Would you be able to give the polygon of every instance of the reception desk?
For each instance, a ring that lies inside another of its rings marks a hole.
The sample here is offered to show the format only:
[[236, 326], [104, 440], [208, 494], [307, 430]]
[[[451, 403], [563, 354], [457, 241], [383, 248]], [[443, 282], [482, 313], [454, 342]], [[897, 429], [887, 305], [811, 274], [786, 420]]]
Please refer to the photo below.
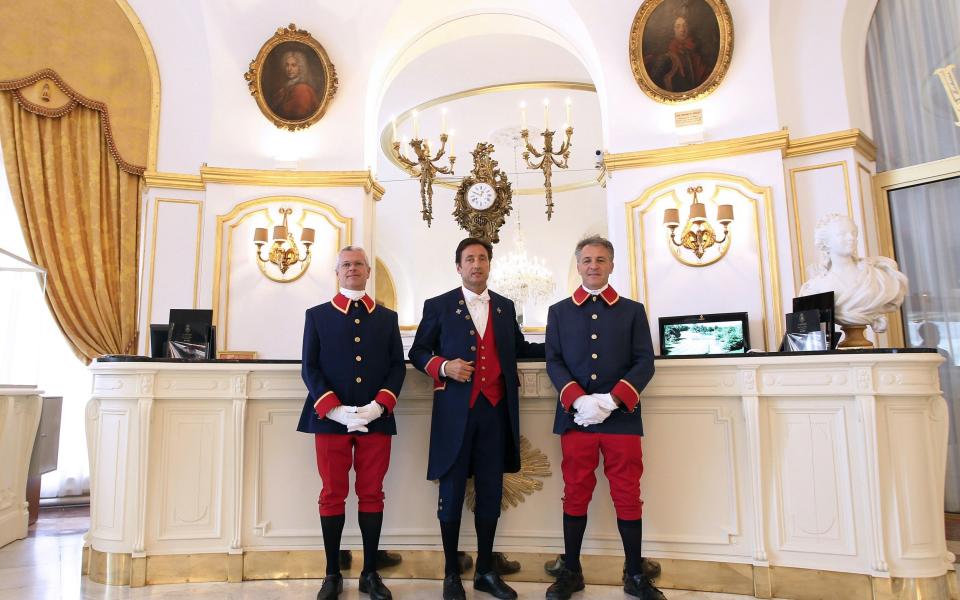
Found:
[[40, 418], [42, 402], [41, 391], [29, 386], [0, 387], [0, 547], [27, 536], [28, 528], [28, 505], [26, 499], [26, 487], [32, 449]]
[[[947, 598], [954, 594], [953, 559], [945, 544], [943, 501], [948, 421], [937, 372], [942, 357], [927, 351], [868, 352], [748, 356], [657, 360], [655, 378], [642, 394], [644, 425], [644, 552], [662, 562], [661, 587], [717, 591], [779, 598]], [[294, 431], [306, 393], [297, 361], [185, 362], [102, 360], [93, 365], [93, 393], [86, 412], [91, 471], [91, 525], [85, 550], [85, 571], [93, 581], [134, 586], [171, 582], [323, 577], [324, 567], [317, 499], [320, 489], [311, 436]], [[495, 548], [522, 562], [523, 570], [511, 579], [547, 581], [542, 562], [563, 551], [559, 438], [551, 433], [557, 394], [540, 362], [520, 363], [524, 471], [504, 483], [511, 504], [503, 514]], [[432, 396], [431, 380], [410, 368], [396, 410], [398, 430], [385, 487], [387, 500], [381, 546], [403, 552], [404, 563], [383, 573], [385, 577], [442, 578], [436, 485], [425, 479]], [[600, 475], [583, 546], [588, 582], [619, 584], [622, 550], [605, 479]], [[355, 501], [348, 506], [344, 548], [361, 548]], [[464, 518], [463, 549], [476, 547], [470, 518]]]

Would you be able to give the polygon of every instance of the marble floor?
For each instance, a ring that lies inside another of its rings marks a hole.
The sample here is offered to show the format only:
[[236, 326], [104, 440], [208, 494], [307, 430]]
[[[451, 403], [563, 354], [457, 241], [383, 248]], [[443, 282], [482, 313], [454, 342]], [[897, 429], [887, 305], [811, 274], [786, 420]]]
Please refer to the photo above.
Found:
[[[81, 577], [81, 559], [82, 537], [90, 522], [85, 509], [56, 509], [43, 511], [37, 524], [31, 527], [29, 537], [0, 548], [0, 600], [64, 600], [85, 599], [130, 600], [147, 599], [180, 600], [186, 598], [206, 600], [312, 600], [321, 582], [313, 580], [259, 581], [255, 582], [161, 585], [133, 589], [100, 585]], [[419, 580], [387, 580], [396, 599], [440, 598], [440, 582]], [[663, 590], [669, 600], [749, 600], [749, 596], [670, 590]], [[588, 586], [584, 593], [574, 595], [574, 600], [596, 600], [629, 599], [619, 587]], [[544, 598], [545, 585], [540, 583], [513, 583], [521, 598]], [[341, 598], [348, 600], [368, 598], [365, 594], [360, 594], [355, 580], [347, 580]], [[467, 598], [490, 599], [488, 594], [476, 593], [467, 585]]]

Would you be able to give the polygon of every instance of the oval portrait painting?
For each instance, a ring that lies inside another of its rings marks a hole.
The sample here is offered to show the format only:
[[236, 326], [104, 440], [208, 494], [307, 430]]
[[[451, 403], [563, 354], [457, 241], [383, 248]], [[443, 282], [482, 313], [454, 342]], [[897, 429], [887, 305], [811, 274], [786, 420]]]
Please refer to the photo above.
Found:
[[286, 28], [279, 29], [275, 35], [264, 44], [245, 76], [251, 92], [265, 116], [279, 127], [295, 130], [307, 127], [318, 121], [323, 115], [338, 87], [336, 71], [321, 45], [307, 32], [292, 24]]
[[733, 31], [729, 9], [724, 0], [646, 0], [637, 12], [631, 29], [629, 49], [631, 67], [638, 84], [646, 94], [658, 101], [669, 103], [685, 101], [706, 96], [719, 85], [729, 66], [733, 45]]

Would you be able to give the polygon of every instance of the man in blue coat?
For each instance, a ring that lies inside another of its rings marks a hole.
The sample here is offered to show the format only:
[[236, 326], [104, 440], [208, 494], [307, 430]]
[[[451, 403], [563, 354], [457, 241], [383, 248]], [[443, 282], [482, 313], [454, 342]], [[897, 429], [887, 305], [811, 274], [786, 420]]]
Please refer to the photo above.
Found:
[[475, 238], [466, 238], [456, 247], [455, 260], [463, 286], [425, 301], [422, 318], [409, 354], [412, 364], [435, 380], [427, 479], [439, 481], [438, 515], [445, 557], [444, 600], [464, 600], [465, 592], [460, 581], [457, 548], [467, 478], [473, 474], [476, 494], [475, 525], [479, 544], [473, 588], [504, 599], [517, 598], [516, 592], [503, 581], [492, 565], [492, 550], [501, 507], [503, 472], [519, 472], [519, 380], [517, 370], [517, 357], [540, 358], [544, 356], [543, 345], [526, 342], [517, 322], [513, 301], [486, 289], [493, 249], [491, 243]]
[[571, 297], [550, 306], [546, 336], [546, 361], [548, 376], [560, 392], [553, 431], [561, 437], [563, 485], [564, 567], [546, 593], [547, 600], [568, 600], [573, 593], [584, 589], [580, 552], [587, 521], [588, 506], [596, 483], [595, 472], [602, 454], [626, 559], [624, 592], [645, 600], [666, 600], [643, 573], [641, 560], [642, 506], [640, 490], [643, 427], [639, 407], [640, 393], [654, 374], [654, 356], [648, 322], [643, 305], [621, 296], [607, 283], [613, 268], [614, 251], [611, 242], [599, 236], [591, 236], [577, 243], [575, 254], [582, 283]]
[[318, 600], [334, 600], [342, 590], [342, 577], [339, 566], [339, 552], [351, 466], [356, 472], [355, 490], [358, 498], [358, 519], [362, 537], [364, 562], [359, 582], [360, 590], [375, 600], [389, 600], [392, 596], [375, 569], [384, 507], [383, 480], [389, 465], [391, 437], [397, 433], [393, 412], [406, 373], [397, 313], [377, 304], [364, 292], [371, 270], [363, 248], [348, 246], [339, 252], [336, 271], [341, 291], [331, 300], [306, 311], [302, 358], [302, 377], [308, 392], [297, 430], [314, 434], [317, 464], [323, 487], [318, 501], [326, 558], [326, 576], [317, 596]]

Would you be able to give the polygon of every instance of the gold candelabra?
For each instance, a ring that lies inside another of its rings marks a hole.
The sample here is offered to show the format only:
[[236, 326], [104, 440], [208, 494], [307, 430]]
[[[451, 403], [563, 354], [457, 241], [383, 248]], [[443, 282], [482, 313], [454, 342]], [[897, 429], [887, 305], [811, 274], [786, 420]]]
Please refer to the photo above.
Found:
[[448, 134], [444, 132], [440, 136], [440, 147], [434, 156], [432, 153], [429, 143], [417, 136], [409, 141], [409, 146], [414, 150], [415, 160], [408, 159], [401, 150], [401, 141], [393, 140], [393, 149], [395, 155], [401, 163], [413, 169], [413, 175], [419, 178], [422, 206], [421, 215], [430, 228], [432, 217], [433, 182], [438, 174], [454, 175], [453, 167], [456, 159], [452, 152], [448, 158], [449, 166], [442, 166], [436, 163], [446, 154], [446, 144], [448, 140]]
[[723, 226], [723, 236], [718, 239], [715, 231], [707, 219], [705, 206], [698, 198], [698, 194], [703, 192], [702, 185], [688, 187], [687, 193], [692, 195], [693, 199], [687, 221], [678, 242], [675, 235], [679, 222], [679, 208], [669, 208], [664, 211], [664, 224], [668, 229], [668, 239], [674, 246], [692, 251], [699, 261], [702, 258], [706, 250], [716, 244], [721, 244], [725, 242], [729, 234], [728, 225], [734, 220], [733, 207], [729, 204], [718, 205], [717, 221]]
[[[544, 174], [544, 184], [546, 203], [546, 213], [548, 221], [551, 220], [554, 206], [552, 198], [552, 170], [554, 166], [561, 169], [568, 168], [573, 129], [572, 124], [571, 102], [569, 98], [565, 101], [567, 121], [564, 126], [565, 138], [558, 150], [553, 149], [553, 137], [556, 132], [549, 129], [549, 99], [544, 99], [544, 129], [541, 135], [544, 139], [543, 151], [539, 150], [529, 143], [529, 131], [527, 127], [526, 108], [526, 103], [521, 103], [521, 113], [522, 123], [521, 134], [525, 148], [522, 156], [529, 169], [541, 170]], [[530, 154], [539, 159], [537, 163], [530, 160]]]
[[[311, 253], [310, 249], [315, 240], [315, 229], [304, 227], [301, 232], [300, 241], [304, 247], [302, 255], [292, 233], [288, 227], [288, 216], [294, 211], [290, 208], [281, 208], [279, 212], [282, 216], [282, 224], [273, 227], [273, 237], [267, 256], [263, 256], [263, 246], [268, 242], [268, 229], [260, 227], [256, 228], [254, 234], [254, 243], [256, 247], [256, 260], [261, 271], [271, 280], [284, 283], [296, 280], [305, 273], [311, 261]], [[284, 276], [290, 268], [299, 263], [303, 263], [300, 271], [295, 277], [288, 279]], [[270, 263], [274, 265], [280, 270], [281, 277], [275, 277], [268, 272], [267, 267]]]

